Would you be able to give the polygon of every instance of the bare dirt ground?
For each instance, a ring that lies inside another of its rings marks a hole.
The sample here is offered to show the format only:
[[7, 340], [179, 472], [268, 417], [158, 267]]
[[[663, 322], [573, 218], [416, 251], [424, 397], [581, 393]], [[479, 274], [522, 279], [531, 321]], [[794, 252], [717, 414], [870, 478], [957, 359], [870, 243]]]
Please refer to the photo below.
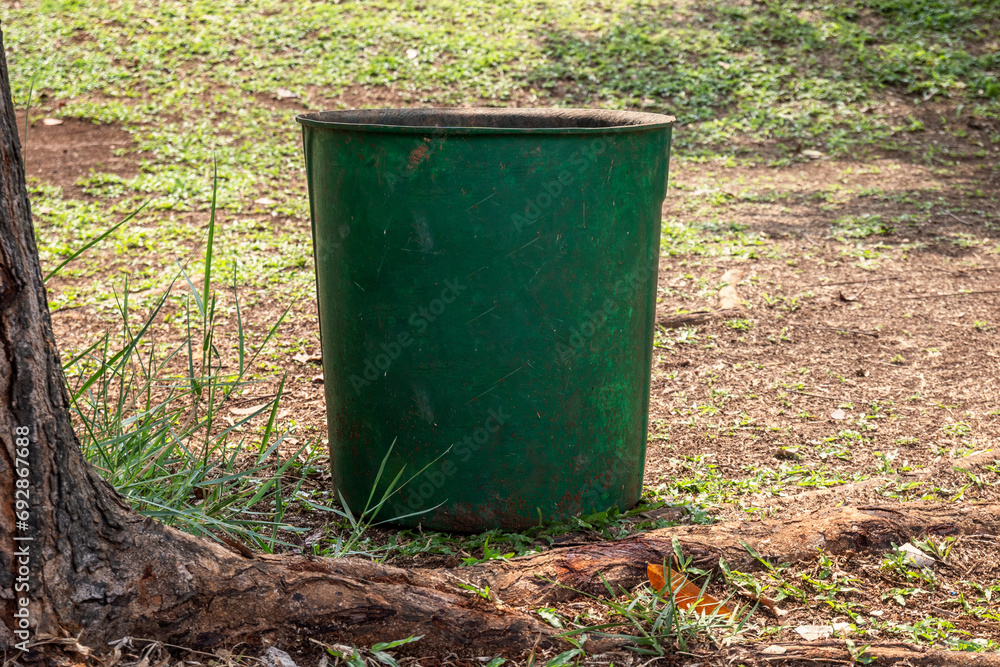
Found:
[[[659, 329], [654, 359], [646, 487], [671, 503], [700, 507], [721, 520], [807, 519], [810, 514], [841, 504], [894, 508], [912, 501], [967, 503], [1000, 501], [1000, 469], [991, 453], [1000, 441], [1000, 186], [996, 155], [953, 157], [960, 147], [929, 124], [925, 139], [937, 139], [954, 155], [918, 160], [911, 155], [889, 154], [859, 161], [819, 158], [782, 167], [675, 160], [664, 215], [667, 224], [659, 280], [661, 323], [672, 326], [683, 313], [725, 309], [724, 316], [700, 315], [692, 326]], [[883, 631], [882, 638], [933, 643], [945, 636], [1000, 642], [996, 601], [983, 590], [1000, 585], [997, 541], [973, 536], [958, 539], [947, 565], [935, 568], [935, 583], [910, 579], [884, 565], [884, 554], [844, 554], [758, 576], [788, 615], [757, 618], [759, 641], [799, 639], [792, 629], [800, 625], [842, 622], [910, 626], [910, 633]], [[113, 127], [68, 120], [61, 127], [34, 127], [27, 153], [28, 175], [66, 188], [67, 195], [85, 197], [73, 183], [93, 167], [128, 175], [136, 169], [136, 155], [117, 156], [114, 149], [129, 148], [129, 135]], [[322, 387], [315, 364], [287, 355], [273, 362], [290, 375], [284, 418], [295, 419], [302, 429], [325, 432]], [[78, 349], [104, 327], [96, 313], [82, 307], [53, 317], [60, 344]], [[306, 340], [306, 350], [319, 353], [313, 305], [305, 302], [280, 334]], [[281, 300], [261, 298], [246, 319], [267, 321]], [[830, 594], [815, 582], [839, 583], [844, 590]], [[716, 660], [704, 654], [688, 657], [692, 664]], [[622, 653], [615, 664], [642, 664]], [[273, 386], [261, 385], [257, 397], [273, 394]], [[288, 221], [307, 234], [308, 221]]]
[[[125, 131], [111, 125], [102, 125], [74, 118], [59, 119], [62, 124], [49, 126], [44, 124], [40, 118], [35, 118], [30, 130], [26, 167], [26, 175], [63, 188], [65, 196], [86, 197], [85, 193], [76, 185], [76, 181], [94, 170], [104, 171], [124, 176], [133, 176], [137, 171], [138, 156], [133, 153], [126, 155], [115, 154], [133, 145], [132, 137]], [[18, 126], [22, 128], [26, 125], [23, 111], [17, 114]]]
[[[942, 458], [994, 447], [1000, 434], [997, 319], [1000, 314], [1000, 275], [996, 202], [974, 193], [995, 190], [998, 176], [986, 166], [966, 165], [940, 173], [929, 167], [887, 157], [862, 164], [819, 160], [784, 169], [762, 168], [715, 170], [679, 165], [675, 179], [697, 192], [715, 193], [722, 198], [719, 216], [766, 240], [757, 259], [714, 257], [693, 267], [690, 258], [671, 255], [660, 264], [665, 320], [675, 308], [696, 309], [685, 295], [697, 290], [698, 281], [715, 288], [727, 274], [735, 283], [740, 312], [728, 316], [745, 320], [748, 329], [734, 329], [719, 320], [699, 327], [698, 334], [715, 338], [671, 346], [654, 370], [648, 485], [684, 472], [682, 457], [704, 456], [724, 476], [737, 476], [747, 466], [801, 466], [830, 475], [871, 474], [891, 468], [923, 468]], [[885, 228], [860, 242], [841, 236], [835, 221], [847, 218], [878, 221]], [[668, 198], [665, 215], [681, 220], [704, 218], [706, 210], [683, 193]], [[950, 472], [934, 479], [940, 490], [962, 486]], [[902, 493], [905, 499], [931, 490], [925, 485]], [[697, 305], [712, 308], [712, 296]]]

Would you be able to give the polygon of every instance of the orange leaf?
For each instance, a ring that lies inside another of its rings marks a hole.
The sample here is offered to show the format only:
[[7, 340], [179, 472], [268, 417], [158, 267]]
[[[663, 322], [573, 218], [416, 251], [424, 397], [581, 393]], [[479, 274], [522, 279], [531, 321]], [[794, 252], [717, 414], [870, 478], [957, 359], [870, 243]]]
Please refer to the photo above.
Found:
[[[710, 614], [714, 612], [723, 615], [731, 616], [732, 612], [726, 605], [712, 596], [701, 593], [701, 588], [690, 582], [679, 572], [671, 571], [671, 587], [677, 607], [686, 610], [693, 607], [695, 612]], [[662, 565], [647, 564], [647, 576], [652, 587], [658, 592], [664, 589], [666, 585], [664, 570]]]

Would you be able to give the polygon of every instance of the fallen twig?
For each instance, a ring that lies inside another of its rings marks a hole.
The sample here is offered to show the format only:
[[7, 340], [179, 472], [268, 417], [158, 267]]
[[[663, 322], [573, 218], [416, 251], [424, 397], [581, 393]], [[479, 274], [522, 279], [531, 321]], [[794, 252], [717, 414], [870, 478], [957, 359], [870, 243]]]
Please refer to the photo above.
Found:
[[767, 610], [774, 618], [779, 619], [789, 613], [778, 607], [776, 601], [764, 595], [758, 595], [740, 586], [733, 585], [734, 591], [741, 596], [759, 604], [763, 608]]
[[871, 281], [865, 281], [863, 286], [854, 296], [847, 299], [849, 301], [856, 301], [867, 289]]
[[809, 393], [802, 391], [793, 389], [789, 390], [796, 394], [822, 399], [830, 400], [836, 402], [840, 402], [842, 399], [836, 397], [828, 396], [824, 396], [816, 394]]
[[853, 330], [834, 327], [822, 327], [802, 325], [792, 325], [798, 328], [802, 328], [826, 331], [831, 331], [843, 333], [847, 333], [878, 338], [879, 334], [876, 332], [866, 332], [857, 330]]
[[972, 226], [972, 223], [971, 223], [948, 211], [944, 211], [945, 213], [961, 223], [968, 226]]
[[956, 296], [991, 294], [1000, 293], [1000, 290], [985, 290], [981, 291], [973, 291], [931, 295], [924, 295], [909, 297], [902, 297], [903, 300], [928, 299]]
[[700, 324], [716, 319], [736, 317], [741, 312], [737, 309], [726, 309], [715, 311], [699, 311], [674, 315], [669, 317], [664, 317], [657, 320], [657, 324], [668, 329], [673, 329]]
[[813, 286], [826, 287], [857, 284], [875, 282], [896, 281], [902, 278], [898, 276], [885, 278], [865, 280], [847, 281], [828, 283], [818, 283]]

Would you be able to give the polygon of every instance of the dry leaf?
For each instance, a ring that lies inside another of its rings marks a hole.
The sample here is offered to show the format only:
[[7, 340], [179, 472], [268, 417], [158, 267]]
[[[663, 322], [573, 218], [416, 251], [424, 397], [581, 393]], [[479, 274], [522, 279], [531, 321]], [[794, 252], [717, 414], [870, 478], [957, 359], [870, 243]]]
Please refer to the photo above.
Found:
[[832, 635], [843, 635], [850, 631], [850, 623], [835, 623], [832, 625], [806, 625], [800, 626], [795, 629], [798, 634], [808, 641], [812, 641], [829, 637]]
[[244, 416], [253, 414], [258, 411], [266, 407], [268, 404], [261, 404], [245, 408], [230, 408], [230, 412], [235, 415], [240, 416]]
[[721, 281], [727, 284], [718, 291], [719, 307], [722, 310], [732, 310], [741, 308], [742, 302], [735, 287], [741, 277], [741, 272], [736, 270], [730, 269], [723, 274]]
[[771, 645], [764, 649], [761, 653], [769, 655], [780, 655], [785, 653], [788, 651], [785, 647], [778, 645]]
[[795, 631], [807, 641], [813, 641], [824, 638], [830, 637], [833, 633], [833, 627], [829, 625], [804, 625], [796, 628]]
[[838, 408], [831, 413], [830, 417], [835, 420], [842, 420], [846, 419], [846, 412], [842, 409]]
[[64, 124], [64, 120], [56, 118], [46, 118], [42, 120], [43, 125], [48, 126], [56, 126]]
[[308, 355], [304, 353], [300, 353], [293, 355], [293, 360], [299, 363], [317, 363], [317, 364], [322, 362], [322, 355]]
[[288, 653], [272, 646], [268, 648], [262, 657], [262, 663], [267, 667], [298, 667], [297, 665]]
[[110, 643], [110, 644], [114, 649], [119, 650], [125, 648], [130, 648], [132, 645], [132, 638], [128, 636], [125, 636], [121, 638]]
[[64, 650], [77, 653], [85, 657], [89, 657], [92, 652], [91, 648], [78, 642], [79, 636], [75, 637], [69, 636], [61, 637], [46, 633], [37, 633], [34, 638], [34, 645], [54, 645], [61, 646]]
[[[688, 581], [680, 572], [671, 571], [671, 589], [678, 608], [686, 610], [693, 607], [695, 612], [710, 614], [714, 612], [723, 615], [731, 616], [732, 612], [726, 605], [712, 596], [707, 594], [702, 595], [701, 588]], [[647, 564], [647, 576], [652, 587], [657, 591], [663, 590], [666, 585], [663, 565]]]
[[897, 549], [904, 553], [907, 561], [919, 567], [930, 567], [935, 565], [937, 561], [927, 555], [917, 547], [908, 543]]
[[71, 643], [67, 642], [64, 646], [66, 650], [77, 653], [85, 657], [89, 656], [92, 650], [91, 648], [81, 644], [75, 639]]

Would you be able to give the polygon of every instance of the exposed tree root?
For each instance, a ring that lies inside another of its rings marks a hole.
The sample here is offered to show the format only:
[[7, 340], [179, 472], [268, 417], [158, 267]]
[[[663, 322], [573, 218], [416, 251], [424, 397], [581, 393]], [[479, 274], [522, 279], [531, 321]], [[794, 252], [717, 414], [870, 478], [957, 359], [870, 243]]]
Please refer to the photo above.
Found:
[[423, 634], [420, 650], [482, 654], [520, 654], [536, 645], [545, 649], [559, 643], [551, 638], [555, 630], [526, 613], [499, 607], [463, 589], [444, 571], [407, 570], [360, 559], [330, 559], [302, 556], [259, 556], [248, 558], [148, 520], [128, 531], [131, 544], [115, 551], [110, 563], [91, 572], [92, 582], [106, 590], [105, 604], [99, 605], [64, 598], [55, 601], [45, 629], [56, 635], [62, 629], [74, 635], [82, 631], [81, 642], [94, 647], [128, 635], [154, 638], [168, 643], [200, 650], [245, 643], [288, 646], [309, 637], [362, 646]]
[[[418, 649], [481, 655], [485, 652], [517, 654], [534, 647], [557, 647], [554, 630], [527, 613], [510, 607], [533, 607], [577, 596], [566, 587], [598, 594], [606, 592], [598, 572], [614, 585], [630, 588], [645, 580], [645, 564], [672, 558], [674, 537], [701, 567], [714, 567], [722, 557], [736, 569], [753, 570], [759, 565], [743, 545], [749, 545], [765, 558], [793, 562], [814, 558], [817, 546], [831, 553], [881, 551], [919, 535], [997, 534], [1000, 529], [1000, 505], [964, 506], [915, 503], [900, 509], [872, 508], [833, 508], [782, 522], [734, 523], [665, 529], [614, 542], [559, 548], [506, 562], [494, 561], [472, 568], [408, 570], [357, 559], [334, 560], [303, 556], [258, 556], [250, 559], [146, 520], [129, 531], [133, 540], [106, 575], [115, 577], [119, 587], [112, 605], [76, 607], [67, 600], [55, 605], [61, 621], [71, 609], [101, 622], [77, 625], [63, 621], [60, 626], [74, 633], [84, 630], [83, 642], [93, 645], [132, 633], [198, 649], [237, 643], [288, 643], [308, 637], [361, 645], [413, 635], [425, 635]], [[459, 582], [491, 587], [493, 603], [458, 586]]]
[[785, 519], [759, 522], [736, 522], [705, 526], [690, 526], [662, 529], [611, 543], [598, 543], [557, 549], [505, 562], [489, 562], [471, 569], [470, 576], [490, 585], [491, 589], [505, 603], [515, 605], [549, 603], [577, 596], [570, 588], [596, 594], [606, 592], [598, 572], [611, 584], [628, 588], [644, 581], [646, 563], [673, 559], [672, 539], [677, 538], [686, 556], [692, 556], [699, 567], [707, 569], [715, 567], [721, 557], [734, 569], [752, 571], [761, 567], [743, 545], [747, 544], [763, 557], [773, 561], [794, 562], [816, 558], [817, 547], [831, 554], [850, 552], [884, 551], [920, 535], [996, 534], [1000, 528], [1000, 505], [948, 505], [915, 502], [898, 508], [860, 507], [837, 507]]
[[[744, 647], [734, 647], [732, 654], [744, 664], [757, 666], [859, 664], [853, 660], [844, 640], [826, 640], [813, 642], [780, 642], [766, 646]], [[881, 643], [868, 646], [863, 655], [876, 658], [874, 665], [888, 665], [899, 664], [916, 667], [1000, 667], [1000, 655], [993, 653], [978, 653], [940, 650], [917, 647], [901, 643]], [[857, 652], [864, 646], [864, 642], [855, 641]]]

